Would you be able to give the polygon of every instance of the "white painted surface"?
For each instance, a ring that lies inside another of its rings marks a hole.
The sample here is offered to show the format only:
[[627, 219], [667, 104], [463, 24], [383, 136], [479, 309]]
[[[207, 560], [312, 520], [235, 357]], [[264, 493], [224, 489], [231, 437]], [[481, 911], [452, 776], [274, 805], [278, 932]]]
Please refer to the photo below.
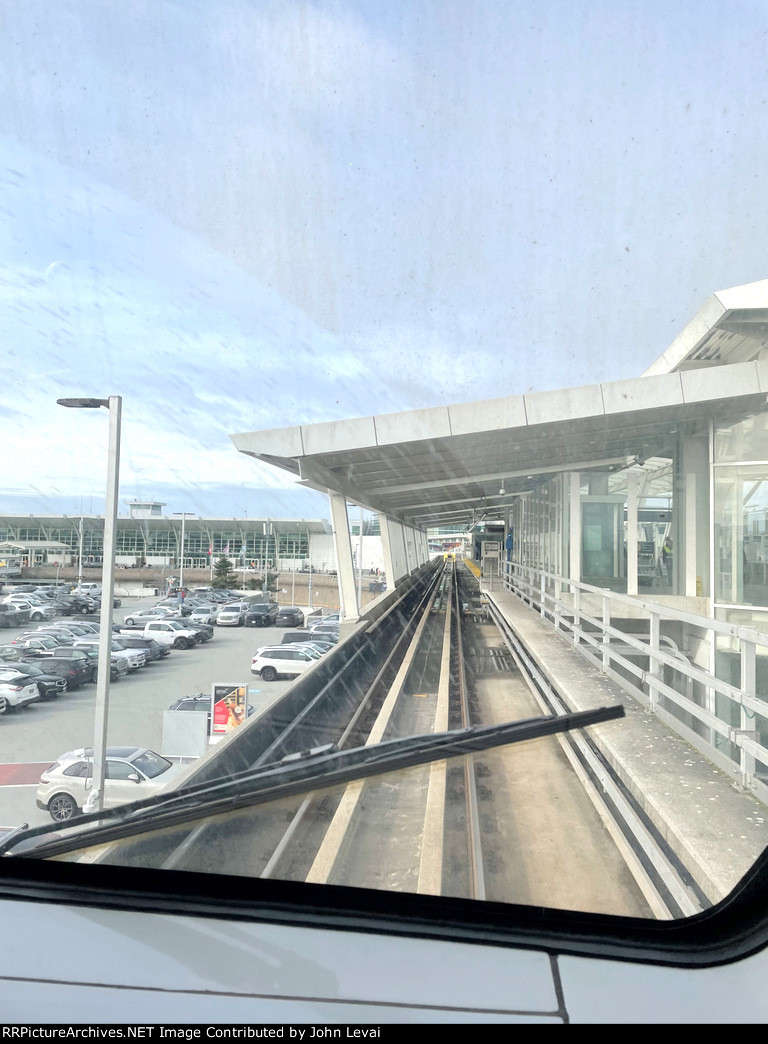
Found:
[[451, 435], [449, 412], [447, 406], [381, 415], [375, 418], [378, 445], [382, 445], [443, 437]]
[[315, 424], [302, 427], [304, 452], [309, 455], [320, 453], [341, 451], [368, 445], [376, 445], [376, 428], [372, 416]]
[[526, 425], [525, 400], [523, 396], [514, 396], [452, 405], [448, 407], [452, 434], [458, 435], [481, 431], [490, 431]]
[[[6, 901], [0, 903], [0, 931], [5, 942], [0, 951], [0, 1009], [6, 1021], [51, 1021], [291, 1021], [422, 1021], [429, 1013], [430, 1021], [459, 1021], [471, 1011], [473, 1021], [495, 1020], [503, 1013], [555, 1015], [557, 1004], [549, 958], [542, 953], [402, 937], [195, 918]], [[7, 976], [43, 983], [67, 983], [52, 992], [17, 982], [2, 981]], [[117, 985], [143, 991], [172, 991], [132, 993], [126, 1005], [117, 992], [102, 988]], [[181, 999], [178, 991], [193, 991]]]
[[605, 383], [601, 385], [605, 413], [609, 414], [682, 404], [683, 397], [679, 374], [666, 374], [639, 379], [625, 380]]
[[604, 412], [600, 384], [595, 384], [576, 388], [526, 394], [525, 399], [527, 422], [530, 425], [557, 422], [600, 415]]
[[567, 1009], [572, 1023], [629, 1023], [662, 1024], [677, 1023], [764, 1024], [768, 1019], [768, 990], [764, 987], [768, 976], [768, 952], [764, 951], [758, 955], [736, 963], [715, 968], [694, 970], [605, 961], [597, 962], [584, 958], [560, 957], [559, 966]]
[[758, 375], [757, 364], [753, 362], [732, 364], [705, 369], [689, 370], [680, 374], [685, 402], [692, 402], [760, 393], [760, 385]]

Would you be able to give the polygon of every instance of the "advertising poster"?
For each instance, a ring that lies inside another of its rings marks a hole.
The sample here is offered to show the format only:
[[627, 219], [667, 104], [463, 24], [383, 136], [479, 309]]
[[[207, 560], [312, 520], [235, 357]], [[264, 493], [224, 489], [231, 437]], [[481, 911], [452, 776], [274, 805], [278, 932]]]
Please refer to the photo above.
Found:
[[247, 715], [247, 687], [243, 685], [212, 684], [212, 700], [211, 735], [215, 736], [227, 733], [238, 727], [244, 722]]

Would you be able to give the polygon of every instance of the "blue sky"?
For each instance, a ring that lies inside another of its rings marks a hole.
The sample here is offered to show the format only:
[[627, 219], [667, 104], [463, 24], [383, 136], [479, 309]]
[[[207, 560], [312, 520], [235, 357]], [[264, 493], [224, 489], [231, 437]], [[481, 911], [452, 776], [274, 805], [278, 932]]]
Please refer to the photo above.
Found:
[[8, 451], [0, 471], [0, 509], [71, 510], [102, 489], [105, 424], [85, 415], [51, 416], [51, 398], [77, 391], [125, 395], [123, 495], [157, 495], [177, 511], [327, 515], [325, 501], [236, 455], [227, 433], [639, 375], [715, 290], [767, 277], [768, 8], [760, 2], [418, 2], [263, 2], [0, 0], [4, 34], [0, 75], [2, 340], [9, 379], [0, 388], [0, 432]]

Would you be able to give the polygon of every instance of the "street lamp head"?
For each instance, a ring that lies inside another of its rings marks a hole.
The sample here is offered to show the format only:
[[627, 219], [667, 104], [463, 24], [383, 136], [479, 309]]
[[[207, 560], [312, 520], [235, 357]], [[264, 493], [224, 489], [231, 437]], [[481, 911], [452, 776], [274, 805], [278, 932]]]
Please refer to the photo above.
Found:
[[88, 398], [84, 397], [80, 398], [63, 398], [57, 399], [57, 404], [70, 408], [98, 408], [102, 406], [109, 408], [109, 399]]

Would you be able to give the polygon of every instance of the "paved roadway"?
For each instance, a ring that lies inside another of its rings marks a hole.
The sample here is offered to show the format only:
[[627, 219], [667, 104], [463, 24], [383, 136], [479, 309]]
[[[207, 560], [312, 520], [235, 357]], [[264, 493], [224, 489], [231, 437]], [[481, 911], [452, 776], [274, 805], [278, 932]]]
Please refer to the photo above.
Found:
[[[285, 628], [215, 627], [212, 640], [189, 650], [171, 650], [171, 654], [110, 685], [108, 745], [145, 746], [162, 753], [163, 712], [179, 697], [201, 692], [210, 692], [212, 683], [249, 684], [251, 702], [257, 707], [273, 702], [291, 683], [289, 679], [267, 683], [250, 673], [250, 659], [259, 646], [280, 643]], [[92, 745], [96, 686], [92, 683], [68, 693], [54, 701], [43, 701], [0, 716], [0, 829], [27, 823], [31, 826], [51, 823], [49, 815], [35, 807], [35, 791], [40, 772], [65, 751]], [[115, 610], [115, 622], [120, 622], [130, 611], [153, 603], [145, 599], [123, 599], [122, 607]], [[23, 628], [0, 630], [0, 645], [10, 642]]]

